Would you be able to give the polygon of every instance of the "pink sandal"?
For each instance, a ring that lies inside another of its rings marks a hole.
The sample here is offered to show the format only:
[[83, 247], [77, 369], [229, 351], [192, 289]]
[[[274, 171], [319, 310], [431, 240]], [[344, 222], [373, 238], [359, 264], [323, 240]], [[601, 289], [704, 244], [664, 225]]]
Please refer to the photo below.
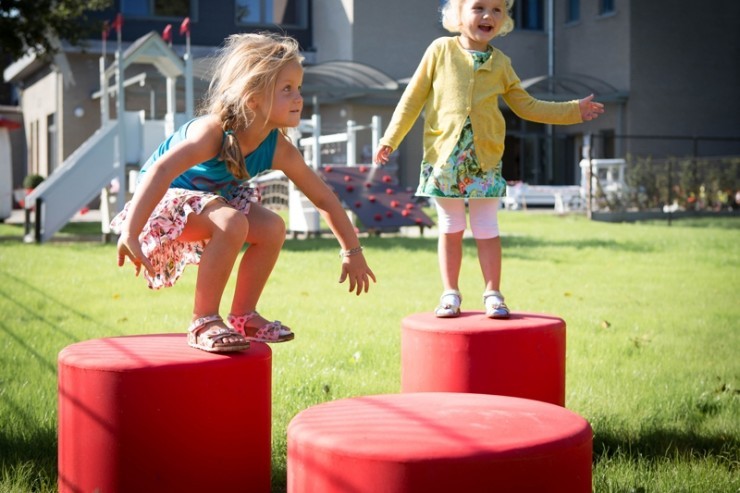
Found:
[[280, 321], [269, 322], [258, 329], [254, 336], [249, 336], [246, 331], [248, 322], [259, 315], [257, 311], [251, 311], [253, 312], [242, 315], [229, 314], [226, 321], [239, 333], [243, 335], [247, 340], [261, 342], [271, 343], [286, 342], [294, 339], [294, 333], [287, 327], [282, 325]]
[[[249, 341], [240, 333], [232, 328], [224, 327], [208, 327], [212, 324], [218, 322], [223, 324], [222, 318], [218, 315], [211, 315], [198, 318], [192, 322], [188, 329], [188, 344], [192, 347], [208, 352], [223, 353], [240, 351], [248, 349], [250, 345]], [[235, 342], [224, 342], [223, 340], [230, 337], [241, 339]]]

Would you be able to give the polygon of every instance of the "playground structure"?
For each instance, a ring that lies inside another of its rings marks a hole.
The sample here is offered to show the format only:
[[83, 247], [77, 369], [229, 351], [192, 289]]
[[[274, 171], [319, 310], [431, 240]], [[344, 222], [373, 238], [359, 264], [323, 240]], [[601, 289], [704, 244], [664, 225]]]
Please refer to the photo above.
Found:
[[[38, 187], [27, 196], [25, 202], [25, 241], [41, 243], [48, 240], [68, 222], [75, 213], [100, 196], [101, 230], [104, 239], [110, 239], [109, 223], [133, 192], [140, 167], [163, 139], [193, 116], [193, 73], [188, 31], [186, 52], [182, 60], [157, 33], [152, 32], [136, 41], [123, 53], [119, 30], [114, 62], [106, 68], [105, 45], [99, 61], [100, 89], [96, 94], [100, 96], [101, 127], [77, 149]], [[314, 114], [311, 119], [303, 120], [293, 134], [293, 140], [302, 151], [307, 163], [317, 170], [323, 169], [322, 164], [335, 151], [338, 144], [345, 145], [344, 155], [347, 167], [357, 167], [357, 131], [372, 130], [372, 152], [377, 148], [381, 130], [381, 118], [375, 115], [369, 125], [361, 125], [348, 120], [346, 132], [322, 136], [320, 114]], [[289, 230], [295, 233], [319, 233], [319, 214], [306, 198], [278, 171], [254, 178], [254, 184], [266, 192], [266, 206], [279, 206], [286, 203], [289, 209]], [[167, 80], [167, 110], [163, 120], [147, 119], [144, 111], [125, 111], [125, 86], [136, 83], [144, 84], [146, 78], [143, 73], [125, 80], [125, 69], [135, 63], [153, 65]], [[426, 215], [421, 222], [406, 214], [401, 221], [384, 221], [382, 228], [362, 216], [369, 229], [378, 230], [403, 224], [432, 225]], [[176, 79], [185, 76], [185, 113], [176, 113]], [[111, 95], [116, 98], [116, 114], [123, 118], [111, 118], [109, 111]], [[365, 211], [381, 206], [368, 200]], [[395, 183], [382, 183], [388, 187], [398, 187]], [[381, 219], [389, 217], [384, 209]], [[346, 206], [351, 210], [355, 200]]]
[[[302, 152], [306, 163], [313, 168], [336, 193], [353, 219], [357, 219], [367, 231], [376, 233], [395, 231], [404, 226], [432, 227], [432, 221], [414, 202], [412, 190], [400, 186], [393, 166], [379, 167], [368, 162], [361, 164], [357, 162], [357, 132], [371, 131], [370, 157], [375, 154], [381, 133], [381, 118], [376, 114], [368, 125], [358, 125], [356, 121], [347, 120], [346, 131], [332, 134], [322, 134], [321, 116], [315, 113], [311, 119], [302, 120], [298, 128], [290, 136]], [[289, 231], [294, 234], [302, 233], [308, 235], [321, 233], [319, 213], [302, 193], [278, 170], [255, 177], [252, 181], [260, 190], [265, 206], [279, 208], [287, 206], [289, 210]]]
[[[74, 214], [98, 196], [101, 200], [101, 231], [108, 236], [111, 209], [120, 210], [134, 187], [127, 180], [129, 171], [137, 169], [162, 140], [193, 115], [193, 73], [188, 29], [186, 36], [186, 52], [182, 60], [157, 33], [152, 32], [138, 39], [124, 53], [121, 44], [120, 24], [117, 26], [118, 39], [114, 62], [106, 68], [105, 38], [99, 63], [101, 127], [77, 149], [38, 187], [25, 198], [26, 242], [43, 242], [49, 239], [71, 219]], [[125, 70], [135, 63], [153, 65], [167, 80], [167, 110], [163, 120], [147, 120], [143, 112], [129, 112], [125, 110], [125, 86], [144, 80], [139, 76], [125, 80]], [[185, 113], [176, 113], [176, 79], [185, 76]], [[110, 117], [109, 111], [111, 94], [116, 97], [116, 119]]]

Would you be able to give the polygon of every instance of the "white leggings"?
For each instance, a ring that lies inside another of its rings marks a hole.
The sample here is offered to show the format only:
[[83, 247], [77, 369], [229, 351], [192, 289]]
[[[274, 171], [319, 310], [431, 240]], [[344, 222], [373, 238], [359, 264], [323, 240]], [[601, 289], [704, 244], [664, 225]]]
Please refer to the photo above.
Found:
[[[480, 199], [469, 199], [468, 204], [470, 216], [470, 224], [474, 239], [488, 239], [498, 237], [499, 232], [497, 212], [499, 207], [500, 199], [496, 198], [484, 198]], [[434, 197], [437, 211], [439, 232], [444, 234], [464, 231], [466, 227], [466, 217], [465, 200], [458, 198], [446, 198]]]

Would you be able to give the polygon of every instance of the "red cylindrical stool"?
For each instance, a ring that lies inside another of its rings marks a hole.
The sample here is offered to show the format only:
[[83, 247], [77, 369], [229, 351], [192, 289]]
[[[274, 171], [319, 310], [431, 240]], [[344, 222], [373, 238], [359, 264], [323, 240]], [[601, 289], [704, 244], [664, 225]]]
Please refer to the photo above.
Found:
[[463, 312], [460, 317], [448, 319], [438, 318], [430, 312], [410, 315], [402, 320], [401, 357], [402, 355], [401, 386], [403, 392], [453, 392], [480, 393], [527, 398], [560, 405], [565, 404], [565, 373], [566, 325], [562, 319], [547, 315], [520, 313], [512, 313], [509, 320], [495, 320], [487, 318], [483, 312]]
[[220, 355], [189, 348], [185, 334], [159, 334], [98, 339], [73, 344], [60, 351], [58, 362], [59, 419], [58, 442], [59, 492], [137, 493], [156, 492], [270, 492], [271, 473], [271, 350], [267, 345], [253, 342], [247, 351]]
[[565, 408], [544, 402], [495, 395], [452, 393], [406, 393], [343, 399], [308, 408], [293, 418], [288, 427], [288, 493], [445, 493], [454, 492], [541, 493], [591, 493], [592, 430], [586, 420]]

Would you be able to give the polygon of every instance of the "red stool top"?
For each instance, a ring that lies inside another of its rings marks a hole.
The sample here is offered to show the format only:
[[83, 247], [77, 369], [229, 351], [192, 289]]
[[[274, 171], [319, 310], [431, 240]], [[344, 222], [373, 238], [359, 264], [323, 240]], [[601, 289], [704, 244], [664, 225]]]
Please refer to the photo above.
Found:
[[435, 392], [379, 395], [338, 400], [315, 406], [301, 412], [291, 421], [288, 431], [289, 439], [318, 450], [331, 450], [334, 454], [359, 458], [399, 462], [421, 458], [425, 459], [482, 456], [494, 456], [501, 458], [546, 454], [591, 441], [591, 428], [587, 421], [575, 413], [556, 405], [532, 400], [494, 395]]
[[186, 333], [171, 333], [114, 337], [88, 340], [67, 346], [59, 353], [58, 362], [62, 365], [86, 369], [124, 372], [134, 370], [176, 366], [185, 364], [189, 365], [209, 362], [215, 364], [237, 358], [259, 359], [271, 359], [271, 350], [267, 344], [252, 342], [249, 349], [245, 351], [221, 354], [207, 352], [189, 347], [186, 341]]
[[405, 317], [402, 321], [402, 327], [413, 330], [435, 332], [474, 333], [485, 331], [504, 331], [528, 329], [557, 329], [565, 326], [565, 322], [561, 318], [549, 315], [518, 312], [512, 312], [509, 319], [490, 319], [482, 311], [463, 311], [459, 317], [453, 318], [437, 318], [431, 311], [416, 313]]

